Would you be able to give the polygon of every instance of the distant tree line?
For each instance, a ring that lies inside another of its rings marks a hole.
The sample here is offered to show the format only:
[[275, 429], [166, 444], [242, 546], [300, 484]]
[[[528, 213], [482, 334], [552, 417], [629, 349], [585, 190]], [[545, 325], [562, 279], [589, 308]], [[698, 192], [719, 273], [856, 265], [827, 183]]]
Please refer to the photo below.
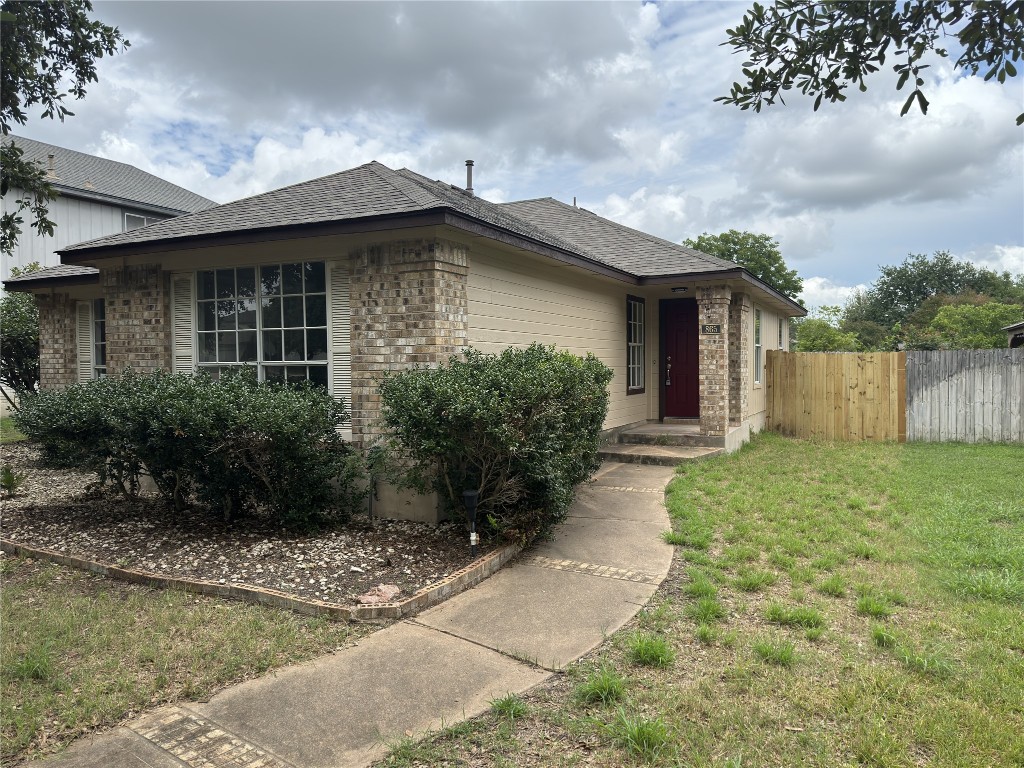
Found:
[[829, 306], [820, 308], [809, 317], [795, 321], [796, 347], [799, 351], [874, 351], [991, 348], [1005, 346], [1006, 336], [1003, 327], [1024, 320], [1024, 276], [987, 269], [955, 258], [947, 251], [938, 251], [931, 257], [913, 253], [899, 265], [880, 267], [880, 277], [866, 290], [855, 293], [843, 307]]

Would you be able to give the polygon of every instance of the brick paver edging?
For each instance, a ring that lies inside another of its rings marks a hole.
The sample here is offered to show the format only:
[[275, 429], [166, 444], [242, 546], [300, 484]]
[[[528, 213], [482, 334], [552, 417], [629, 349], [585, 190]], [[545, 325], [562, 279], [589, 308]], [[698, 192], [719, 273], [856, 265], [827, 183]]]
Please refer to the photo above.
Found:
[[224, 584], [168, 576], [122, 568], [105, 563], [21, 544], [5, 539], [0, 539], [0, 550], [11, 555], [32, 557], [143, 585], [165, 588], [176, 588], [189, 592], [236, 599], [283, 608], [310, 615], [321, 615], [339, 621], [355, 621], [381, 619], [397, 619], [411, 616], [477, 584], [496, 572], [522, 549], [517, 545], [509, 545], [486, 554], [441, 581], [423, 588], [405, 600], [371, 605], [347, 606], [302, 598], [272, 589], [234, 584]]

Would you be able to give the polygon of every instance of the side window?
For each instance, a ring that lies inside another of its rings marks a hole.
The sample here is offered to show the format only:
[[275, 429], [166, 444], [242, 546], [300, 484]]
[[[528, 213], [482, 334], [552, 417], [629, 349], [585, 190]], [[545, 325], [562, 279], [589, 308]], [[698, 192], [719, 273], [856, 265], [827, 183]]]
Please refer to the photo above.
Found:
[[778, 317], [778, 349], [781, 350], [785, 349], [784, 340], [784, 330], [786, 323], [786, 319], [783, 317]]
[[125, 213], [124, 218], [124, 231], [129, 231], [163, 220], [163, 217], [144, 216], [146, 215], [131, 213]]
[[627, 296], [627, 394], [639, 394], [645, 392], [645, 299], [633, 296]]
[[104, 299], [95, 299], [92, 304], [93, 311], [92, 316], [93, 332], [92, 336], [93, 346], [93, 378], [101, 378], [107, 376], [106, 353], [105, 317], [105, 304]]
[[762, 379], [763, 357], [762, 332], [762, 311], [755, 308], [754, 313], [754, 383], [761, 383]]

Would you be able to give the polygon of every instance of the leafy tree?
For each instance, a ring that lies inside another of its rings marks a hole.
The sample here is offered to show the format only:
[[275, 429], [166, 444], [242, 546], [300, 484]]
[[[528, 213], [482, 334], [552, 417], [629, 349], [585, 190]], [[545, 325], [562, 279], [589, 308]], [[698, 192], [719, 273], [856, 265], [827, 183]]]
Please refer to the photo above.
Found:
[[[87, 0], [56, 0], [48, 2], [27, 2], [20, 0], [5, 0], [0, 7], [0, 132], [6, 138], [13, 123], [24, 125], [27, 120], [27, 109], [38, 104], [44, 109], [40, 116], [62, 120], [74, 114], [63, 104], [68, 95], [78, 100], [86, 95], [86, 84], [97, 81], [95, 60], [129, 46], [118, 29], [89, 19], [93, 4]], [[6, 197], [11, 189], [21, 189], [21, 196], [11, 201], [0, 220], [0, 250], [10, 255], [22, 231], [22, 211], [31, 210], [31, 226], [40, 234], [52, 235], [54, 224], [48, 217], [48, 203], [57, 197], [41, 166], [24, 160], [22, 151], [12, 141], [0, 142], [0, 195]]]
[[899, 266], [885, 266], [880, 268], [880, 276], [862, 298], [857, 296], [847, 308], [847, 317], [851, 320], [870, 320], [890, 328], [898, 323], [905, 324], [914, 312], [929, 298], [940, 295], [955, 297], [971, 293], [980, 294], [1005, 303], [1024, 303], [1024, 277], [1014, 277], [1008, 272], [1001, 273], [978, 267], [966, 261], [958, 261], [947, 251], [937, 251], [931, 259], [923, 254], [912, 254]]
[[[17, 405], [8, 393], [8, 389], [20, 396], [35, 392], [39, 381], [39, 320], [38, 311], [33, 295], [25, 293], [4, 293], [0, 299], [0, 380], [3, 396], [13, 408]], [[23, 269], [13, 268], [11, 272], [12, 277], [40, 269], [37, 262]]]
[[[757, 111], [778, 101], [784, 103], [783, 92], [795, 89], [814, 98], [814, 111], [825, 101], [844, 102], [850, 85], [866, 90], [865, 80], [890, 61], [897, 76], [897, 91], [912, 83], [913, 87], [900, 112], [904, 116], [916, 101], [923, 114], [930, 105], [922, 90], [924, 61], [930, 54], [949, 59], [948, 43], [960, 54], [953, 63], [955, 68], [974, 75], [983, 71], [986, 80], [994, 78], [1001, 83], [1017, 74], [1016, 64], [1024, 54], [1024, 2], [1017, 0], [916, 0], [877, 2], [821, 2], [817, 0], [778, 0], [766, 6], [755, 3], [736, 28], [727, 30], [727, 44], [750, 57], [742, 66], [746, 83], [734, 83], [729, 95], [715, 100]], [[1024, 123], [1023, 113], [1017, 119], [1017, 125]]]
[[943, 306], [928, 327], [936, 333], [943, 348], [952, 349], [986, 349], [1006, 346], [1006, 333], [1001, 328], [1020, 321], [1024, 316], [1024, 306], [989, 302], [981, 305], [964, 304]]
[[796, 349], [800, 352], [852, 352], [861, 349], [855, 334], [841, 331], [838, 326], [842, 311], [838, 306], [827, 305], [816, 309], [812, 316], [794, 321], [796, 326]]
[[744, 267], [753, 275], [791, 298], [796, 299], [802, 290], [803, 282], [795, 270], [787, 269], [777, 242], [770, 235], [738, 231], [733, 229], [717, 235], [706, 233], [695, 239], [687, 239], [682, 243], [686, 246], [720, 258], [734, 262]]

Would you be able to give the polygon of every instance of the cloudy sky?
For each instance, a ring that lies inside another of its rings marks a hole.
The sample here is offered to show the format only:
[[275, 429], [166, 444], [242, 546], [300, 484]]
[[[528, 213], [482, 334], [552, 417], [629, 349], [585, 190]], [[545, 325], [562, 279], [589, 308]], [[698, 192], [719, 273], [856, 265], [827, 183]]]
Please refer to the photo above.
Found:
[[780, 241], [784, 257], [805, 279], [807, 304], [840, 303], [850, 289], [875, 279], [878, 266], [942, 248], [989, 267], [1024, 273], [1024, 131], [1014, 123], [1024, 104], [1022, 77], [1001, 85], [956, 73], [941, 60], [928, 70], [929, 115], [898, 116], [902, 101], [888, 72], [840, 105], [826, 105], [816, 114], [801, 97], [758, 114], [714, 103], [738, 77], [742, 59], [719, 45], [747, 7], [744, 2], [614, 3], [445, 3], [239, 2], [95, 2], [95, 17], [119, 27], [132, 44], [128, 52], [100, 62], [99, 79], [64, 124], [35, 119], [16, 132], [47, 142], [127, 162], [222, 203], [373, 160], [463, 185], [467, 158], [476, 160], [474, 187], [492, 202], [550, 196], [672, 240], [735, 229], [770, 233]]

